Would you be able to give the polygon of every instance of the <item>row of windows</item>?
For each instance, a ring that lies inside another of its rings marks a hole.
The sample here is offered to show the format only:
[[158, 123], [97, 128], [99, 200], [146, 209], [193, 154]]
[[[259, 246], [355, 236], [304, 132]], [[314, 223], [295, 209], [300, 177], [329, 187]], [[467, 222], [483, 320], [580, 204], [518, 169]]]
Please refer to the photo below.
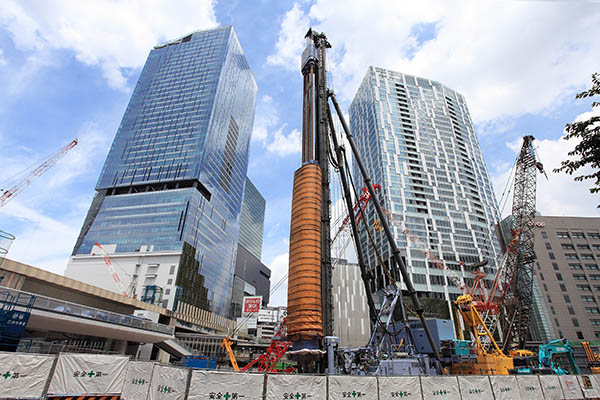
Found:
[[[558, 231], [557, 230], [556, 235], [559, 238], [566, 238], [583, 239], [587, 237], [587, 238], [592, 239], [600, 239], [600, 233], [594, 232], [589, 232], [585, 233], [581, 231], [574, 232]], [[548, 239], [548, 235], [547, 232], [543, 231], [541, 232], [542, 238]]]

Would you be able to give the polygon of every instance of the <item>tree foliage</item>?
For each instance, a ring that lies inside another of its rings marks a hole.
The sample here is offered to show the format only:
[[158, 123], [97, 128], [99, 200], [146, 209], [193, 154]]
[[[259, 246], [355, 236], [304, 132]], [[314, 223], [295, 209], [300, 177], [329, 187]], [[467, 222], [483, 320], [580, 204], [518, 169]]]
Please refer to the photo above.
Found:
[[[574, 181], [582, 181], [588, 179], [594, 179], [594, 186], [589, 189], [591, 193], [600, 192], [600, 116], [593, 116], [584, 121], [575, 122], [566, 124], [566, 133], [565, 140], [576, 139], [581, 140], [574, 149], [567, 154], [574, 158], [562, 162], [559, 168], [554, 169], [554, 172], [564, 172], [572, 176], [579, 169], [589, 165], [592, 169], [592, 173], [579, 175], [575, 176]], [[587, 98], [600, 95], [600, 74], [594, 73], [592, 76], [592, 88], [576, 95], [577, 99]], [[592, 104], [592, 109], [600, 106], [600, 102], [594, 101]]]

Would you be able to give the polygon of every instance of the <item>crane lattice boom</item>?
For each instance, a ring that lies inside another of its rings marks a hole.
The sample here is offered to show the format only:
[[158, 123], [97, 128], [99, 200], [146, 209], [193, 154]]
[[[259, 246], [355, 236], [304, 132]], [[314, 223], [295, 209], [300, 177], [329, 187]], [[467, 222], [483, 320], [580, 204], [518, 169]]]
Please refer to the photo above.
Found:
[[516, 250], [508, 253], [505, 267], [504, 284], [506, 292], [504, 304], [505, 318], [502, 322], [502, 331], [504, 335], [503, 349], [507, 350], [516, 346], [523, 349], [528, 333], [532, 306], [533, 278], [533, 269], [535, 258], [533, 242], [534, 231], [533, 233], [536, 204], [536, 169], [543, 173], [542, 164], [537, 160], [532, 144], [534, 136], [523, 136], [523, 144], [518, 157], [515, 168], [515, 178], [513, 197], [511, 232], [513, 236], [519, 234]]
[[0, 207], [4, 206], [21, 191], [32, 182], [43, 174], [57, 162], [63, 156], [77, 145], [78, 141], [79, 140], [75, 139], [68, 144], [64, 146], [44, 160], [34, 169], [10, 188], [5, 190], [0, 189], [2, 193], [0, 196]]
[[107, 252], [105, 250], [97, 241], [95, 245], [101, 252], [105, 263], [109, 269], [112, 277], [115, 282], [121, 291], [122, 294], [127, 297], [130, 297], [128, 292], [125, 288], [120, 278], [111, 262]]

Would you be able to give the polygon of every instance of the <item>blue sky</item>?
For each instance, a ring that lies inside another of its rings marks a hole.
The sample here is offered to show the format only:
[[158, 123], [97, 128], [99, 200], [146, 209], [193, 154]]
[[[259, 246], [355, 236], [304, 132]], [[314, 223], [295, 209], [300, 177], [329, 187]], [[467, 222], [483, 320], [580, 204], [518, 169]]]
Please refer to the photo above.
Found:
[[[274, 284], [287, 272], [287, 259], [292, 176], [300, 161], [301, 79], [298, 60], [308, 26], [326, 32], [331, 42], [330, 65], [334, 89], [346, 110], [369, 64], [437, 80], [465, 95], [496, 192], [500, 196], [524, 133], [537, 137], [538, 152], [548, 171], [558, 165], [572, 145], [562, 141], [564, 124], [592, 111], [590, 101], [574, 101], [574, 94], [590, 85], [592, 72], [600, 70], [600, 2], [535, 2], [451, 1], [405, 2], [344, 0], [286, 1], [121, 1], [1, 1], [0, 8], [0, 183], [78, 136], [81, 144], [45, 175], [0, 210], [0, 229], [17, 235], [8, 257], [57, 273], [63, 272], [93, 195], [97, 178], [146, 56], [153, 45], [197, 29], [233, 24], [259, 87], [248, 175], [268, 200], [262, 261], [273, 269]], [[538, 209], [545, 215], [598, 216], [599, 197], [588, 194], [589, 183], [575, 183], [570, 176], [549, 174], [549, 180], [538, 184]], [[272, 298], [274, 304], [285, 304], [285, 285]]]

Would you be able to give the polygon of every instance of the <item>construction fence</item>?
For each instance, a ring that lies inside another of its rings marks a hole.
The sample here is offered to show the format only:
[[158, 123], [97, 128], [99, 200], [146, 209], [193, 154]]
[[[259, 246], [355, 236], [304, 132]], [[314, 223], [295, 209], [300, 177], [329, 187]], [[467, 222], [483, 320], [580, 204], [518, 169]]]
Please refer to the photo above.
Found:
[[372, 400], [403, 399], [419, 400], [432, 399], [468, 400], [474, 399], [513, 400], [546, 399], [600, 399], [600, 375], [576, 375], [468, 376], [410, 376], [400, 377], [297, 375], [242, 373], [200, 370], [162, 365], [151, 362], [130, 361], [127, 356], [64, 353], [57, 356], [11, 353], [0, 353], [0, 399], [34, 399], [157, 400], [304, 400], [344, 400], [349, 399]]

